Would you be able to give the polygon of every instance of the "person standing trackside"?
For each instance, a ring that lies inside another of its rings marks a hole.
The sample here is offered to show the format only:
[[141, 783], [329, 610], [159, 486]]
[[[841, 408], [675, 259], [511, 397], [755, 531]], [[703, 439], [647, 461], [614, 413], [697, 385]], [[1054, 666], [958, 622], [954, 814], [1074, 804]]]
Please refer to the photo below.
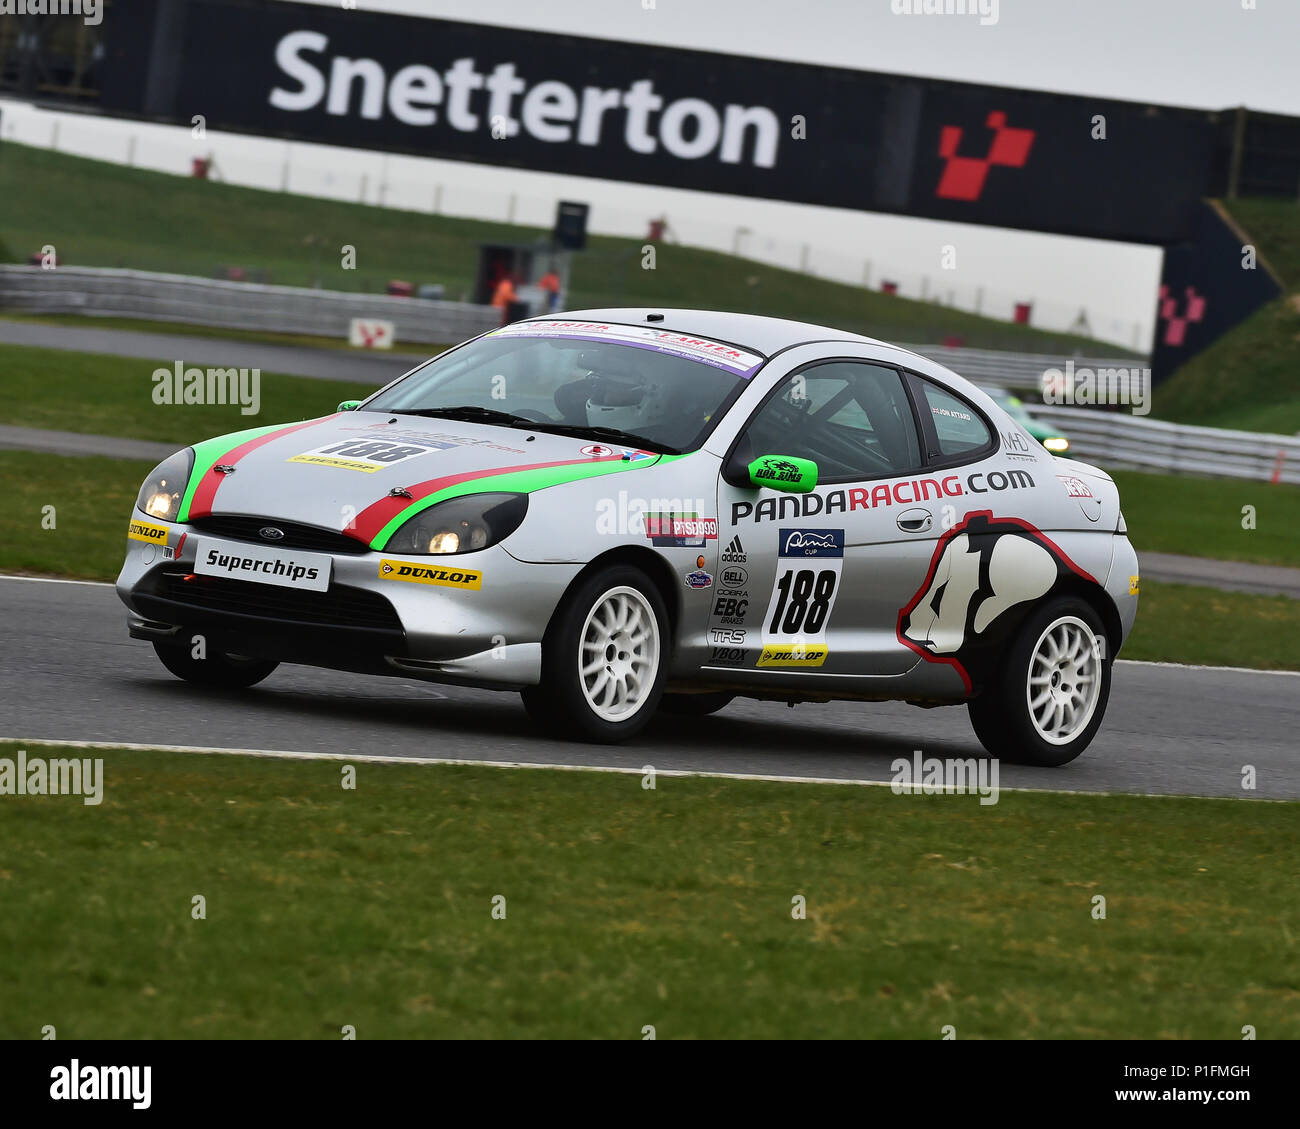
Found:
[[560, 289], [560, 279], [552, 265], [538, 281], [537, 286], [547, 294], [547, 312], [554, 312], [559, 305]]
[[501, 325], [508, 324], [510, 306], [518, 301], [518, 297], [514, 283], [514, 276], [510, 273], [506, 273], [501, 278], [496, 287], [491, 303], [494, 308], [501, 309]]

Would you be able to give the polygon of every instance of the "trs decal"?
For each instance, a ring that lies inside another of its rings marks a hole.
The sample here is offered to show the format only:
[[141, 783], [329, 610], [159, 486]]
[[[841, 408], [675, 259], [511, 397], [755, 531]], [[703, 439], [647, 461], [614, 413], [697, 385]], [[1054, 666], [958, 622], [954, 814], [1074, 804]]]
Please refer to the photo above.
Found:
[[758, 660], [758, 667], [797, 667], [822, 666], [829, 652], [826, 642], [827, 628], [841, 581], [845, 539], [843, 529], [781, 528], [779, 532], [777, 571], [763, 624], [762, 650]]
[[169, 531], [167, 526], [136, 520], [130, 520], [128, 527], [128, 539], [140, 541], [150, 544], [159, 545], [166, 543]]
[[898, 504], [910, 505], [931, 500], [942, 501], [947, 498], [1035, 487], [1034, 479], [1026, 470], [1013, 469], [970, 473], [963, 478], [955, 474], [937, 478], [931, 477], [814, 493], [763, 498], [757, 502], [733, 501], [731, 520], [734, 525], [747, 518], [753, 522], [772, 520], [789, 520], [888, 507]]
[[981, 683], [996, 658], [996, 648], [983, 646], [991, 641], [991, 627], [1010, 608], [1041, 598], [1071, 573], [1095, 585], [1095, 579], [1071, 561], [1064, 551], [1032, 525], [1015, 518], [995, 518], [990, 510], [967, 513], [962, 522], [939, 538], [927, 575], [919, 590], [900, 612], [896, 631], [901, 643], [928, 661], [951, 665], [960, 676], [968, 694], [973, 691], [972, 670]]
[[1129, 575], [1129, 595], [1134, 596], [1139, 595], [1139, 585], [1140, 577], [1137, 575]]
[[475, 591], [481, 590], [482, 573], [474, 570], [430, 567], [397, 560], [381, 559], [378, 575], [380, 579], [411, 582]]

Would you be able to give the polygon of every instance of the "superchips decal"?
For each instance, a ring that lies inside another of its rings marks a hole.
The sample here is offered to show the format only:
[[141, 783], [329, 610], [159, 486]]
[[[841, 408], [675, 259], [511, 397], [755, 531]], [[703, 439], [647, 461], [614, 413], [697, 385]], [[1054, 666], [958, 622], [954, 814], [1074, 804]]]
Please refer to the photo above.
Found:
[[541, 338], [600, 341], [660, 352], [726, 370], [744, 378], [751, 377], [764, 362], [765, 357], [727, 344], [661, 328], [595, 322], [554, 320], [537, 322], [520, 322], [491, 332], [488, 336]]
[[378, 572], [379, 579], [412, 582], [463, 590], [480, 591], [482, 583], [482, 573], [475, 570], [427, 566], [399, 560], [381, 559]]
[[929, 662], [951, 665], [959, 675], [969, 695], [977, 682], [985, 682], [999, 649], [983, 647], [997, 621], [1010, 609], [1045, 596], [1062, 579], [1072, 574], [1094, 585], [1097, 580], [1074, 563], [1055, 543], [1029, 523], [1013, 518], [995, 518], [990, 510], [967, 513], [961, 523], [944, 533], [937, 543], [925, 581], [899, 614], [896, 631], [900, 642]]
[[798, 528], [780, 528], [777, 549], [777, 571], [763, 623], [762, 649], [757, 662], [758, 667], [810, 667], [823, 665], [828, 655], [827, 630], [841, 581], [845, 542], [844, 529]]
[[128, 539], [135, 540], [156, 545], [165, 544], [168, 538], [169, 527], [139, 520], [130, 520], [128, 527]]

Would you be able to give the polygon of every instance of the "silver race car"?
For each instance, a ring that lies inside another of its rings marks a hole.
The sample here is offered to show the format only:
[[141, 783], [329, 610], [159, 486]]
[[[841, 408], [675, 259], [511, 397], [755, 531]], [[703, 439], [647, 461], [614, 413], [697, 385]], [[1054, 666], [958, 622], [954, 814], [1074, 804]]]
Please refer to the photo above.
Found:
[[701, 716], [741, 696], [789, 702], [899, 699], [926, 705], [967, 703], [977, 737], [992, 754], [1043, 765], [1065, 764], [1089, 745], [1104, 716], [1114, 659], [1137, 614], [1138, 570], [1113, 481], [1094, 466], [1055, 458], [975, 386], [926, 358], [869, 338], [797, 322], [726, 313], [621, 308], [531, 319], [495, 330], [441, 354], [362, 402], [347, 402], [325, 418], [231, 434], [180, 451], [153, 471], [139, 493], [117, 589], [129, 610], [130, 635], [151, 641], [167, 669], [197, 684], [247, 688], [286, 662], [521, 692], [527, 710], [554, 731], [593, 741], [619, 741], [639, 732], [656, 709]]

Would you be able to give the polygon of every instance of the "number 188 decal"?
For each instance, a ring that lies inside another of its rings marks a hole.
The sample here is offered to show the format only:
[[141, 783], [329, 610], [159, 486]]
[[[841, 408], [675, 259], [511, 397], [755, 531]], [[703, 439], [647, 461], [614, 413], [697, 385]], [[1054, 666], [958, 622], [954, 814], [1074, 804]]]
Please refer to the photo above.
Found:
[[763, 646], [758, 665], [789, 667], [822, 666], [827, 656], [826, 631], [841, 581], [844, 550], [844, 531], [840, 529], [783, 529], [779, 530], [777, 573], [763, 626]]

